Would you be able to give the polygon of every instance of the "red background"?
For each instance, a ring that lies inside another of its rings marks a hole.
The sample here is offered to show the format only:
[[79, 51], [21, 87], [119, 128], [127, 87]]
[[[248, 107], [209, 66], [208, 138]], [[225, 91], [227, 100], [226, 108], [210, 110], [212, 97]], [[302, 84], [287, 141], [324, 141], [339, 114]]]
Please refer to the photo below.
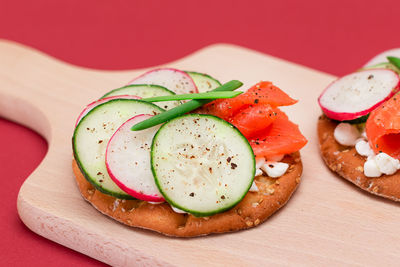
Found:
[[[184, 56], [209, 44], [221, 42], [237, 44], [337, 75], [343, 75], [357, 68], [377, 53], [390, 48], [400, 47], [399, 22], [400, 0], [361, 1], [228, 1], [178, 1], [62, 0], [34, 1], [0, 0], [0, 38], [13, 40], [36, 48], [62, 60], [81, 66], [103, 69], [130, 69], [161, 64]], [[0, 226], [1, 232], [0, 245], [1, 265], [25, 266], [30, 265], [63, 266], [79, 265], [84, 266], [103, 265], [97, 261], [47, 240], [29, 231], [19, 219], [16, 210], [16, 197], [21, 184], [40, 162], [47, 150], [47, 144], [41, 137], [27, 129], [0, 118], [0, 185], [3, 202], [0, 211]]]

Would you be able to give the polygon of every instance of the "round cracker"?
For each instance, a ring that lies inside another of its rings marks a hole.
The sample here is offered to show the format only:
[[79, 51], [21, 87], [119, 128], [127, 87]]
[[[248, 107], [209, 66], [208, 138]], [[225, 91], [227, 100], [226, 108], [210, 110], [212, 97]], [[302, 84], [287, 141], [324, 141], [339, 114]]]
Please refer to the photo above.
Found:
[[83, 176], [75, 160], [73, 160], [73, 169], [79, 189], [83, 197], [102, 213], [122, 223], [130, 226], [152, 230], [169, 236], [186, 237], [191, 237], [205, 235], [213, 233], [220, 233], [240, 230], [250, 228], [259, 225], [280, 208], [285, 205], [300, 182], [300, 177], [302, 173], [302, 165], [299, 151], [290, 155], [284, 157], [283, 161], [291, 165], [285, 175], [278, 178], [269, 178], [265, 176], [256, 177], [255, 180], [260, 192], [248, 192], [243, 200], [236, 206], [228, 211], [208, 217], [196, 217], [189, 214], [179, 214], [173, 211], [168, 203], [158, 204], [151, 204], [147, 202], [138, 200], [121, 200], [111, 196], [102, 193], [94, 188]]
[[399, 171], [392, 175], [382, 175], [381, 177], [371, 178], [365, 176], [363, 168], [366, 158], [358, 154], [355, 147], [349, 147], [341, 145], [334, 139], [334, 131], [338, 123], [329, 119], [324, 114], [319, 118], [318, 125], [318, 134], [321, 154], [327, 166], [333, 171], [343, 178], [351, 182], [360, 188], [373, 194], [396, 201], [400, 201], [400, 171]]

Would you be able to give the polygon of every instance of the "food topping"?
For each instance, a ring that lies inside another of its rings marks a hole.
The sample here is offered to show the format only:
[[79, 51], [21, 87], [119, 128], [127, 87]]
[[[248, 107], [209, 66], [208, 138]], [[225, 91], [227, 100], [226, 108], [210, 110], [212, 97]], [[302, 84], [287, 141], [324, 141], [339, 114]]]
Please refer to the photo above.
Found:
[[267, 161], [261, 168], [268, 176], [272, 178], [276, 178], [281, 176], [285, 174], [289, 166], [289, 164], [281, 162], [273, 162]]
[[358, 139], [355, 145], [355, 148], [358, 154], [362, 156], [368, 157], [376, 155], [375, 154], [373, 150], [372, 150], [368, 142], [369, 141], [367, 141], [363, 139]]
[[334, 136], [336, 141], [342, 145], [347, 146], [354, 146], [361, 135], [360, 134], [359, 130], [353, 125], [349, 123], [339, 123], [336, 127], [334, 131]]
[[258, 192], [259, 190], [255, 182], [253, 180], [253, 182], [249, 190], [251, 192]]
[[378, 108], [372, 112], [366, 123], [366, 130], [369, 141], [371, 146], [375, 153], [384, 152], [389, 155], [395, 158], [400, 159], [400, 95], [397, 94]]
[[383, 174], [380, 171], [376, 162], [373, 158], [369, 158], [364, 164], [364, 175], [368, 177], [379, 177]]
[[380, 153], [374, 156], [370, 156], [367, 160], [364, 165], [364, 174], [368, 177], [380, 177], [382, 174], [391, 175], [397, 172], [400, 168], [400, 161], [397, 159], [391, 157], [385, 153]]
[[263, 175], [263, 171], [261, 169], [257, 168], [255, 173], [255, 177]]
[[305, 138], [299, 130], [298, 126], [289, 120], [285, 113], [280, 110], [277, 106], [291, 105], [296, 103], [297, 101], [291, 98], [276, 86], [269, 82], [260, 82], [243, 94], [231, 99], [226, 99], [216, 100], [195, 111], [195, 113], [210, 114], [221, 118], [235, 125], [246, 137], [249, 141], [256, 157], [268, 158], [268, 159], [292, 153], [301, 149], [307, 142]]
[[[288, 163], [280, 162], [286, 154], [296, 152], [308, 142], [300, 132], [298, 126], [289, 120], [287, 115], [278, 107], [292, 105], [297, 102], [270, 82], [260, 82], [245, 92], [231, 92], [242, 86], [241, 82], [234, 80], [222, 85], [216, 80], [208, 75], [192, 72], [184, 72], [174, 69], [164, 68], [150, 71], [132, 81], [130, 85], [110, 91], [99, 100], [89, 105], [79, 117], [74, 135], [73, 146], [75, 159], [84, 176], [100, 191], [118, 198], [135, 198], [153, 204], [158, 204], [167, 201], [175, 213], [189, 213], [196, 216], [207, 216], [222, 212], [233, 207], [241, 201], [248, 191], [259, 192], [253, 177], [267, 176], [275, 179], [285, 174], [289, 167]], [[210, 91], [205, 93], [198, 93], [197, 86], [203, 91]], [[191, 100], [182, 105], [180, 100]], [[197, 108], [194, 112], [200, 114], [187, 114]], [[158, 102], [159, 107], [151, 103]]]
[[395, 94], [399, 89], [399, 85], [400, 79], [398, 74], [391, 70], [385, 69], [370, 69], [352, 73], [340, 78], [328, 86], [324, 91], [319, 98], [319, 105], [326, 116], [334, 120], [341, 121], [348, 121], [362, 118], [362, 117], [367, 115], [376, 108]]

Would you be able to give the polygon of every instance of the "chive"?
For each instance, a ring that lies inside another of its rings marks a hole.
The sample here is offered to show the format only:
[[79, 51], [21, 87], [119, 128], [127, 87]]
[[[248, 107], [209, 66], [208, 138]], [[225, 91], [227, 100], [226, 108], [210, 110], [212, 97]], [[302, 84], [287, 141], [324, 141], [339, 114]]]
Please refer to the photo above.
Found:
[[400, 58], [396, 57], [388, 56], [387, 58], [389, 62], [393, 64], [393, 65], [399, 69], [400, 69]]
[[[201, 99], [199, 100], [192, 100], [174, 108], [154, 116], [148, 119], [138, 123], [131, 127], [131, 131], [137, 131], [146, 129], [165, 122], [169, 120], [194, 110], [212, 101], [212, 99]], [[243, 85], [240, 81], [232, 80], [218, 87], [210, 92], [217, 91], [231, 91], [235, 90]]]
[[228, 98], [232, 98], [237, 96], [243, 92], [219, 91], [215, 91], [217, 92], [207, 92], [203, 93], [185, 94], [176, 95], [160, 96], [148, 98], [145, 98], [141, 99], [142, 101], [151, 102], [174, 101], [179, 100], [206, 99], [213, 99]]

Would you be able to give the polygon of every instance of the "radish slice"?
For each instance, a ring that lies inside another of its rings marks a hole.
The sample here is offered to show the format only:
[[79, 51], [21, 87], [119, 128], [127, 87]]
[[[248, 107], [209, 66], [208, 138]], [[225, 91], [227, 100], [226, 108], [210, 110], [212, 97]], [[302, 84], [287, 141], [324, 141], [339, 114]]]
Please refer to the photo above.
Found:
[[178, 94], [193, 93], [198, 93], [198, 90], [192, 78], [186, 73], [182, 71], [176, 69], [170, 68], [159, 68], [161, 69], [156, 69], [145, 73], [132, 81], [128, 84], [151, 84], [163, 86], [172, 91]]
[[99, 105], [114, 99], [122, 99], [120, 98], [127, 99], [141, 99], [141, 97], [129, 95], [123, 95], [119, 96], [114, 96], [103, 98], [99, 100], [97, 100], [87, 105], [82, 112], [81, 112], [76, 121], [75, 126], [76, 127], [82, 118], [91, 110], [95, 107]]
[[318, 100], [321, 107], [326, 116], [335, 120], [342, 121], [353, 120], [368, 114], [382, 103], [392, 97], [399, 89], [399, 84], [400, 80], [398, 74], [391, 70], [385, 69], [369, 69], [347, 75], [335, 81], [328, 86], [321, 95]]
[[111, 178], [123, 191], [136, 198], [144, 201], [161, 202], [164, 200], [156, 185], [151, 169], [150, 158], [150, 152], [153, 137], [160, 127], [156, 126], [142, 131], [131, 131], [130, 128], [140, 122], [153, 116], [142, 114], [130, 119], [121, 126], [111, 138], [108, 143], [106, 153], [106, 164], [107, 170]]

